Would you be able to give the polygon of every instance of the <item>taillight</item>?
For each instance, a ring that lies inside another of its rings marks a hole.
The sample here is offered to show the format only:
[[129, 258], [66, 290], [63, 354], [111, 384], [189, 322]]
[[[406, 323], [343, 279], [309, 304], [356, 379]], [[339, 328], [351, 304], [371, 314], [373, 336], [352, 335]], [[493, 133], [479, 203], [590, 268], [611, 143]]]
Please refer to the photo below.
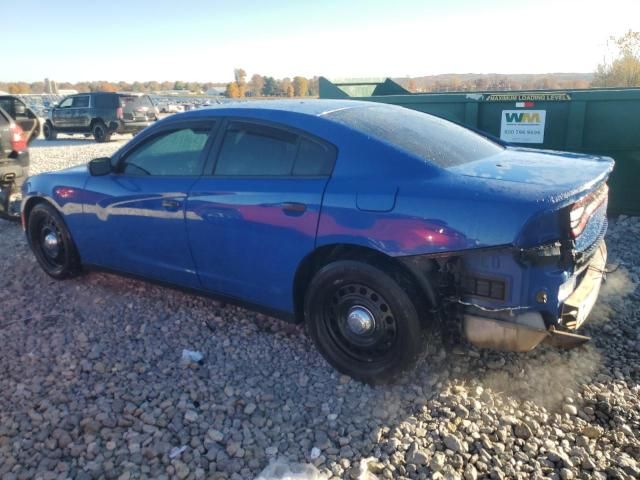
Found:
[[123, 113], [123, 109], [122, 107], [118, 107], [116, 111], [116, 117], [119, 119], [123, 119], [124, 117]]
[[581, 234], [593, 213], [607, 200], [608, 194], [608, 187], [606, 184], [596, 191], [591, 193], [572, 205], [570, 212], [570, 228], [572, 237], [576, 238]]
[[27, 149], [27, 140], [26, 135], [22, 128], [18, 124], [14, 124], [10, 127], [11, 137], [11, 146], [13, 151], [19, 152], [23, 151]]

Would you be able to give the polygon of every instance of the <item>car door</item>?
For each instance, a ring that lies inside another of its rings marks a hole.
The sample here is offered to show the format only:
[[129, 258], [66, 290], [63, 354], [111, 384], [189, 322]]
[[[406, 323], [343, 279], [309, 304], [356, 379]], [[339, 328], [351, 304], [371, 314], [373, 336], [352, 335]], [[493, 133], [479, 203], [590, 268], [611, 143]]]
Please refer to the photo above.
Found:
[[70, 118], [72, 110], [71, 110], [73, 102], [74, 97], [68, 97], [63, 100], [60, 103], [57, 107], [54, 107], [51, 113], [51, 117], [54, 125], [54, 128], [59, 129], [66, 129], [70, 124]]
[[195, 183], [187, 201], [186, 214], [187, 230], [198, 274], [205, 289], [281, 311], [293, 311], [292, 290], [296, 268], [304, 257], [313, 251], [323, 194], [337, 153], [334, 147], [308, 135], [271, 124], [237, 119], [226, 121], [214, 149], [209, 172]]
[[85, 129], [89, 127], [91, 121], [90, 110], [90, 101], [91, 97], [88, 95], [81, 95], [74, 97], [69, 119], [69, 127], [76, 130]]
[[202, 173], [208, 143], [214, 122], [198, 122], [178, 123], [174, 122], [137, 142], [112, 161], [116, 164], [113, 173], [103, 176], [90, 176], [84, 191], [83, 209], [85, 220], [83, 228], [74, 233], [83, 262], [189, 287], [198, 288], [199, 284], [187, 239], [185, 224], [185, 201], [190, 188]]

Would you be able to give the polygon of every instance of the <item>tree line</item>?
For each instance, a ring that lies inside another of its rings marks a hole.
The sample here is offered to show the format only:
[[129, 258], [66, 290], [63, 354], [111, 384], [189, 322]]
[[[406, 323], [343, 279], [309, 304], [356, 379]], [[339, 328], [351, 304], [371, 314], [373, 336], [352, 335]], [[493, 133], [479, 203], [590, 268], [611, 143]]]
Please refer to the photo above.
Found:
[[[179, 91], [188, 94], [200, 94], [205, 93], [214, 86], [225, 90], [227, 96], [231, 98], [252, 97], [264, 96], [268, 97], [277, 96], [287, 97], [318, 96], [318, 77], [308, 78], [297, 76], [293, 78], [276, 79], [273, 77], [254, 74], [247, 83], [244, 69], [236, 69], [234, 73], [235, 81], [227, 84], [218, 82], [196, 82], [174, 81], [119, 82], [97, 81], [72, 83], [68, 82], [58, 82], [56, 87], [60, 90], [76, 90], [82, 93], [99, 91], [114, 92], [121, 91], [143, 93], [154, 93], [164, 91]], [[12, 94], [40, 94], [45, 93], [45, 82], [0, 82], [0, 91], [5, 91]]]
[[282, 79], [276, 79], [270, 76], [263, 76], [259, 74], [254, 74], [248, 82], [246, 70], [237, 67], [234, 71], [234, 81], [227, 84], [225, 92], [226, 96], [230, 98], [255, 97], [272, 97], [276, 96], [287, 97], [319, 96], [318, 85], [318, 77], [314, 77], [310, 79], [300, 76], [296, 76], [292, 79], [287, 77]]
[[[598, 65], [594, 73], [582, 74], [547, 74], [511, 75], [489, 74], [451, 74], [420, 77], [394, 79], [411, 92], [483, 91], [492, 90], [576, 89], [602, 87], [640, 87], [640, 32], [630, 31], [618, 38], [611, 38], [614, 51], [611, 58]], [[269, 76], [265, 76], [255, 73], [248, 81], [246, 70], [237, 67], [234, 71], [234, 81], [229, 83], [172, 81], [118, 82], [97, 81], [72, 83], [64, 82], [57, 83], [58, 89], [73, 89], [81, 92], [104, 91], [126, 91], [144, 93], [175, 90], [186, 93], [201, 94], [213, 87], [224, 88], [225, 95], [230, 98], [255, 97], [293, 97], [318, 96], [318, 77], [308, 78], [298, 76], [279, 79]], [[15, 94], [43, 93], [45, 89], [44, 82], [20, 82], [4, 83], [0, 82], [0, 90]]]
[[[101, 81], [86, 81], [77, 83], [65, 82], [57, 82], [57, 89], [69, 90], [72, 89], [84, 93], [98, 91], [105, 91], [110, 92], [123, 91], [143, 93], [151, 93], [161, 91], [169, 91], [173, 90], [182, 91], [186, 94], [191, 93], [200, 93], [205, 92], [213, 87], [224, 87], [225, 83], [207, 82], [163, 81], [127, 82], [121, 81], [117, 82]], [[33, 83], [22, 82], [4, 83], [0, 82], [0, 90], [6, 91], [13, 94], [39, 94], [45, 92], [45, 86], [44, 82], [31, 82]]]

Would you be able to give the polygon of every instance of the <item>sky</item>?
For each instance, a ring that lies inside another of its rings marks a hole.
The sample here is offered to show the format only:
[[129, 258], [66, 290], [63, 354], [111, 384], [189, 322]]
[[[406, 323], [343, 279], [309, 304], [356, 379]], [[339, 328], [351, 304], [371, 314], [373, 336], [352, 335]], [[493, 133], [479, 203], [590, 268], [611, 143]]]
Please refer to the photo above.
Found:
[[233, 68], [242, 68], [248, 73], [282, 77], [323, 75], [332, 79], [416, 76], [450, 73], [523, 73], [592, 72], [612, 50], [606, 44], [609, 36], [619, 36], [630, 29], [640, 31], [640, 0], [340, 0], [248, 0], [236, 1], [196, 0], [62, 1], [31, 0], [25, 17], [23, 1], [0, 0], [0, 10], [17, 21], [2, 22], [2, 37], [15, 45], [13, 49], [4, 49], [0, 81], [41, 81], [46, 77], [60, 81], [125, 81], [170, 80], [227, 82], [233, 80]]

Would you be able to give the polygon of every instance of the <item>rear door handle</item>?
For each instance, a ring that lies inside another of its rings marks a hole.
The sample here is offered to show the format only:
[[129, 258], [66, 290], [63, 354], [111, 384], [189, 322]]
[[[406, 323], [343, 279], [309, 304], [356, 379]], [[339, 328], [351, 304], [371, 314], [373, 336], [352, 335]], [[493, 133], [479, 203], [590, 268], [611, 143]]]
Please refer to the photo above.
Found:
[[286, 202], [281, 205], [283, 211], [288, 215], [303, 215], [307, 208], [306, 204], [296, 202]]
[[163, 199], [161, 204], [164, 209], [171, 211], [177, 211], [180, 207], [181, 205], [179, 201], [175, 200], [165, 199], [164, 201]]

